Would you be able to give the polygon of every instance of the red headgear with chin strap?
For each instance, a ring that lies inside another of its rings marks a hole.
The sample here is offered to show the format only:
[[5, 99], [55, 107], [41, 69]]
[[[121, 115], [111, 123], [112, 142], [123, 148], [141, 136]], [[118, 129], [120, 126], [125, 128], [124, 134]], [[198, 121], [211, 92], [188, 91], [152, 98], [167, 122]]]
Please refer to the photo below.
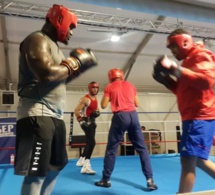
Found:
[[[91, 95], [97, 95], [99, 90], [99, 84], [98, 83], [93, 81], [94, 82], [89, 83], [88, 88], [88, 90]], [[93, 92], [92, 88], [97, 88], [98, 89], [96, 94]]]
[[194, 44], [192, 36], [188, 34], [176, 34], [178, 35], [174, 35], [167, 38], [167, 48], [170, 48], [172, 46], [177, 45], [179, 49], [179, 52], [176, 57], [178, 60], [182, 60], [186, 58], [189, 51], [192, 47]]
[[67, 9], [67, 8], [60, 5], [54, 4], [52, 8], [50, 8], [46, 16], [53, 25], [57, 30], [58, 41], [64, 42], [63, 41], [65, 40], [70, 26], [73, 25], [75, 29], [77, 25], [77, 16], [73, 13]]
[[124, 74], [122, 70], [115, 68], [116, 69], [112, 69], [108, 72], [109, 82], [113, 82], [116, 78], [120, 78], [118, 79], [123, 80], [124, 78]]

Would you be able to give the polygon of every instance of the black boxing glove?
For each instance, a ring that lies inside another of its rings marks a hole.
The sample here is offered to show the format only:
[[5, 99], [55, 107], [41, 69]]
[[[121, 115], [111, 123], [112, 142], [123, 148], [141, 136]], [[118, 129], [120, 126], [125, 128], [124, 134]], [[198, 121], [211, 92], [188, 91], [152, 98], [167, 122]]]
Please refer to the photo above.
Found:
[[79, 48], [72, 50], [70, 53], [70, 57], [74, 57], [75, 58], [79, 61], [80, 65], [79, 72], [84, 72], [88, 69], [92, 67], [97, 65], [98, 64], [97, 61], [95, 54], [93, 53], [91, 49], [86, 49]]
[[78, 76], [82, 73], [91, 68], [92, 67], [97, 65], [97, 60], [93, 52], [89, 49], [75, 48], [77, 49], [73, 49], [70, 53], [70, 57], [62, 61], [60, 65], [63, 65], [67, 67], [68, 69], [69, 77], [70, 75], [73, 79], [74, 78]]
[[59, 64], [65, 66], [66, 66], [68, 70], [68, 75], [71, 76], [76, 71], [80, 68], [80, 64], [76, 59], [69, 57], [68, 58], [64, 60]]
[[173, 84], [175, 81], [174, 79], [170, 77], [170, 75], [166, 73], [159, 68], [155, 67], [157, 66], [155, 64], [154, 67], [152, 75], [154, 79], [158, 82], [162, 84], [168, 88], [173, 85]]
[[77, 119], [81, 127], [81, 128], [85, 130], [85, 129], [89, 128], [89, 126], [87, 122], [85, 121], [83, 117], [79, 116]]
[[170, 59], [165, 55], [160, 57], [155, 61], [154, 66], [154, 70], [158, 72], [162, 72], [167, 75], [173, 75], [177, 77], [180, 77], [181, 75], [181, 67], [176, 64], [176, 62]]
[[96, 110], [92, 112], [90, 116], [92, 118], [96, 118], [100, 116], [100, 111], [98, 110]]
[[166, 74], [161, 71], [160, 71], [155, 68], [154, 69], [153, 74], [152, 75], [154, 79], [155, 80], [160, 83], [167, 87], [168, 85], [168, 81], [170, 76]]

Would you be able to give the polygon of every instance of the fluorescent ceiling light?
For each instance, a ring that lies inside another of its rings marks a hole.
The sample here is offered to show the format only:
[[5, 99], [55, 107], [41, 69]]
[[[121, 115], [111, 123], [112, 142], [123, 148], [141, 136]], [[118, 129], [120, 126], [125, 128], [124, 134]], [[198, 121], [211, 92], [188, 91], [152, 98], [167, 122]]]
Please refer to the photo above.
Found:
[[113, 42], [116, 42], [120, 40], [120, 36], [115, 34], [113, 34], [111, 38], [112, 43]]

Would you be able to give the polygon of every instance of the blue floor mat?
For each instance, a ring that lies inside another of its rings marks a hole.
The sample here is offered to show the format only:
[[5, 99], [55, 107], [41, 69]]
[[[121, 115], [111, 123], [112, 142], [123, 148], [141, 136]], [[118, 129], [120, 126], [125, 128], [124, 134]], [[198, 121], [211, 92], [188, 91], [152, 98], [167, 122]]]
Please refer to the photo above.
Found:
[[[96, 172], [96, 175], [85, 175], [80, 173], [81, 168], [76, 166], [75, 166], [77, 159], [71, 159], [67, 165], [60, 174], [54, 189], [52, 195], [119, 195], [139, 195], [143, 194], [158, 195], [171, 195], [176, 193], [178, 188], [180, 172], [180, 164], [179, 155], [171, 154], [166, 155], [154, 155], [150, 156], [154, 175], [154, 179], [159, 188], [158, 190], [149, 192], [146, 188], [146, 181], [141, 170], [140, 161], [138, 156], [117, 156], [115, 167], [111, 179], [112, 188], [104, 188], [95, 186], [93, 182], [100, 180], [102, 176], [103, 162], [103, 158], [92, 158], [91, 163], [93, 168]], [[20, 195], [20, 189], [23, 178], [22, 176], [17, 176], [13, 175], [13, 167], [10, 165], [0, 165], [0, 195]], [[215, 181], [198, 168], [196, 174], [197, 176], [195, 185], [193, 191], [202, 191], [215, 189]], [[214, 163], [215, 161], [215, 157], [209, 157]]]

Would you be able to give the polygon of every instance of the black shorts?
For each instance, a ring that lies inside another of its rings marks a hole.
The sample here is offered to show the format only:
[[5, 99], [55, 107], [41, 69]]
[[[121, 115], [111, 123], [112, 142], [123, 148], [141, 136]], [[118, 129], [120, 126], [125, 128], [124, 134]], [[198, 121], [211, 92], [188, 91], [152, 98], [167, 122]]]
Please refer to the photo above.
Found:
[[52, 170], [59, 170], [63, 169], [68, 162], [68, 158], [66, 150], [66, 129], [64, 121], [51, 117], [38, 116], [34, 117], [30, 117], [18, 120], [16, 128], [16, 145], [15, 166], [14, 164], [15, 171], [14, 173], [18, 175], [35, 176], [40, 176], [42, 177], [46, 175], [47, 171]]

